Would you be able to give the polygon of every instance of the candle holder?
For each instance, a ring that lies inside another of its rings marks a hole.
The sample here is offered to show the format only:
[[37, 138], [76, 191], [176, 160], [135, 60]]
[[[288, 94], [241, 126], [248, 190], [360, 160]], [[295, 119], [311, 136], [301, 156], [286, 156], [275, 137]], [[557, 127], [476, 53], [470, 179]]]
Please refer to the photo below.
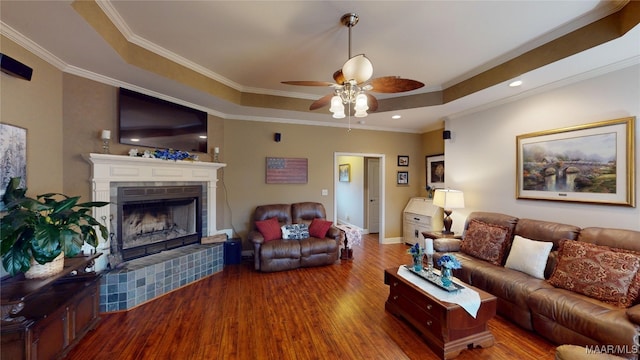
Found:
[[433, 266], [433, 254], [429, 253], [426, 254], [427, 258], [427, 276], [428, 278], [432, 278], [434, 277]]
[[109, 130], [102, 130], [101, 137], [101, 138], [103, 142], [103, 153], [108, 154], [109, 154], [109, 143], [111, 135], [111, 131]]
[[214, 153], [213, 158], [214, 158], [214, 162], [218, 163], [219, 161], [219, 147], [215, 147], [214, 149]]
[[101, 139], [103, 140], [103, 144], [102, 149], [103, 147], [103, 153], [108, 154], [110, 153], [109, 144], [109, 139]]

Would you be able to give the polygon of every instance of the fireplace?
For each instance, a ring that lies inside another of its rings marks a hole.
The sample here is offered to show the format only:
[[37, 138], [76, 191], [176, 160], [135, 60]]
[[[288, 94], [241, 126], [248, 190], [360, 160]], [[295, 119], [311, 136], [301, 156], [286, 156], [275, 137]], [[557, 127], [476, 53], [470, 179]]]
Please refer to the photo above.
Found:
[[198, 243], [202, 235], [202, 186], [137, 186], [135, 187], [118, 187], [117, 196], [117, 247], [115, 251], [120, 253], [123, 261], [134, 259], [191, 244]]
[[[173, 161], [116, 155], [91, 153], [85, 157], [92, 165], [92, 201], [108, 201], [112, 205], [94, 209], [94, 217], [107, 226], [110, 235], [108, 239], [102, 239], [97, 250], [104, 254], [95, 261], [95, 271], [104, 271], [100, 281], [100, 312], [106, 312], [127, 310], [223, 270], [223, 243], [200, 244], [200, 238], [220, 233], [216, 225], [216, 184], [218, 180], [217, 171], [227, 164], [194, 161]], [[185, 236], [166, 237], [159, 243], [153, 236], [164, 232], [175, 232]], [[118, 262], [116, 258], [121, 256], [121, 249], [131, 253], [132, 259]], [[146, 217], [152, 221], [144, 225], [137, 225], [138, 220]], [[123, 235], [125, 212], [130, 223]], [[126, 245], [117, 239], [129, 238]], [[147, 257], [142, 254], [153, 253]]]

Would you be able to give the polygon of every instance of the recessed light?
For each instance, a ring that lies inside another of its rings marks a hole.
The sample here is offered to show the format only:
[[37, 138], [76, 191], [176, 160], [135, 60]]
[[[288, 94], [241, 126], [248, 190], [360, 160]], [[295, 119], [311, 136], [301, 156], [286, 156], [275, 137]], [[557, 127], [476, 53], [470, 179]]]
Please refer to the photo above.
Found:
[[133, 142], [138, 142], [141, 140], [138, 138], [131, 138], [130, 140]]
[[403, 116], [399, 115], [394, 115], [393, 114], [392, 119], [399, 119]]
[[509, 84], [510, 87], [517, 87], [522, 85], [523, 81], [521, 80], [516, 80], [510, 83]]
[[207, 139], [207, 136], [205, 135], [200, 135], [199, 138], [202, 139]]

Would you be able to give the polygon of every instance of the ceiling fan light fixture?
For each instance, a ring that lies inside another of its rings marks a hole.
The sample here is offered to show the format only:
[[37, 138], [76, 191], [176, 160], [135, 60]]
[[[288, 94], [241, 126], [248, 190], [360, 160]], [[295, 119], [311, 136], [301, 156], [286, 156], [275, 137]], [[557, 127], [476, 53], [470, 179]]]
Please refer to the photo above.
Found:
[[336, 95], [331, 98], [331, 105], [329, 111], [334, 112], [342, 110], [344, 110], [344, 106], [340, 97], [341, 96]]
[[343, 75], [346, 81], [355, 80], [357, 84], [363, 83], [370, 79], [373, 74], [373, 66], [370, 60], [363, 54], [359, 54], [351, 58], [343, 65], [342, 70]]
[[344, 106], [344, 105], [340, 96], [336, 95], [332, 97], [331, 102], [331, 106], [329, 110], [333, 113], [333, 118], [339, 119], [345, 117]]
[[[403, 79], [398, 76], [389, 76], [372, 79], [373, 71], [373, 66], [370, 60], [363, 54], [351, 56], [351, 30], [358, 23], [359, 17], [354, 13], [347, 13], [342, 16], [340, 20], [343, 25], [348, 28], [348, 59], [340, 70], [335, 71], [333, 75], [334, 83], [330, 83], [322, 81], [285, 81], [284, 84], [306, 86], [332, 86], [335, 93], [326, 95], [312, 103], [308, 110], [315, 110], [330, 104], [330, 108], [333, 118], [340, 119], [349, 116], [349, 127], [352, 114], [359, 118], [367, 116], [367, 109], [374, 112], [378, 110], [378, 100], [367, 91], [387, 93], [395, 93], [415, 90], [425, 85], [417, 80]], [[348, 112], [345, 113], [345, 106], [348, 106]]]
[[367, 110], [356, 110], [354, 116], [358, 118], [365, 117], [368, 115], [366, 111]]
[[364, 93], [360, 93], [356, 96], [355, 103], [355, 110], [358, 111], [365, 111], [369, 109], [367, 102], [367, 97]]

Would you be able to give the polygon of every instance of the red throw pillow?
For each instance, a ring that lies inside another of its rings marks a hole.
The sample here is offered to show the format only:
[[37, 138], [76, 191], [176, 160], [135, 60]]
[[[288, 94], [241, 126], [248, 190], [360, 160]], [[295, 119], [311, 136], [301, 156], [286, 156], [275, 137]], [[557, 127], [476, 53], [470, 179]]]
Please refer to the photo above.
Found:
[[329, 229], [332, 225], [332, 222], [316, 218], [315, 217], [309, 226], [309, 235], [313, 237], [319, 238], [323, 239], [326, 235]]
[[266, 242], [273, 240], [281, 239], [282, 237], [281, 229], [277, 217], [272, 217], [272, 218], [265, 220], [260, 221], [256, 221], [256, 226], [261, 234], [263, 235], [265, 243]]

